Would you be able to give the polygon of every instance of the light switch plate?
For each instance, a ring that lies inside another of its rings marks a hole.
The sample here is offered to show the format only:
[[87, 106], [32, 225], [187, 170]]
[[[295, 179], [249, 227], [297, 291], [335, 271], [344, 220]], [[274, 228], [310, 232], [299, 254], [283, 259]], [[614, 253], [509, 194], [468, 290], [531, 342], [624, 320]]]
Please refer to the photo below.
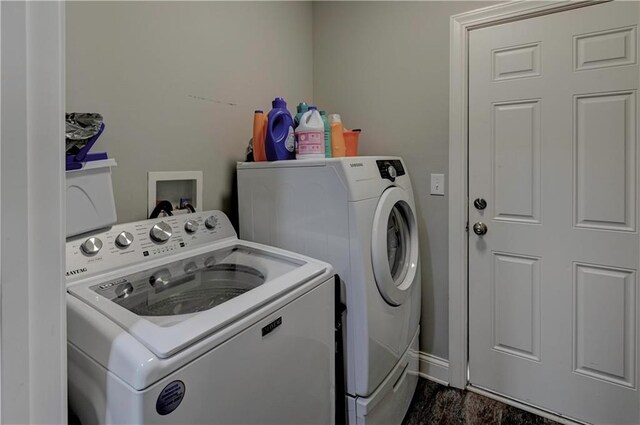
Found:
[[445, 194], [445, 179], [444, 174], [431, 174], [431, 195], [439, 195], [441, 196]]

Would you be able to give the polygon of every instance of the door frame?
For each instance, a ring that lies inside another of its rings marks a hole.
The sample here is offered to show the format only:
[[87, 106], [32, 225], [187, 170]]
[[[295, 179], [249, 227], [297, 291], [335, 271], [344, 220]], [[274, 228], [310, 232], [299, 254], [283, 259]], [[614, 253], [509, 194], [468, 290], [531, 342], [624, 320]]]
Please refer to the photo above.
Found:
[[469, 31], [477, 29], [584, 7], [602, 3], [611, 0], [581, 0], [575, 1], [535, 2], [523, 1], [514, 1], [484, 8], [452, 16], [450, 22], [449, 153], [449, 337], [449, 385], [463, 389], [468, 386], [468, 141], [468, 43]]
[[65, 211], [64, 136], [65, 73], [65, 4], [61, 1], [36, 2], [22, 1], [0, 3], [0, 66], [3, 78], [0, 87], [0, 324], [0, 423], [67, 423], [66, 303], [64, 253], [66, 216]]

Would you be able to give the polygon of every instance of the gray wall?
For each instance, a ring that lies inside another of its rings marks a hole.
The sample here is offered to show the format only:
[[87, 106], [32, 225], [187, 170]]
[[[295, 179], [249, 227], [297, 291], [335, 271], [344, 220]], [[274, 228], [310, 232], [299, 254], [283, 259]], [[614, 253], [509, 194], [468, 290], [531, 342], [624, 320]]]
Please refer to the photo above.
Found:
[[448, 358], [448, 196], [430, 196], [430, 173], [448, 173], [449, 19], [451, 15], [487, 6], [493, 3], [477, 2], [315, 2], [313, 6], [314, 78], [314, 101], [329, 111], [340, 113], [347, 128], [362, 128], [360, 155], [400, 155], [405, 159], [413, 182], [418, 212], [423, 286], [421, 350], [443, 358]]
[[253, 109], [260, 107], [269, 110], [271, 98], [282, 94], [289, 102], [291, 111], [299, 100], [309, 99], [331, 112], [340, 112], [347, 128], [362, 128], [361, 155], [399, 155], [405, 157], [414, 186], [418, 210], [423, 280], [422, 351], [448, 358], [448, 197], [430, 196], [429, 174], [448, 172], [449, 15], [494, 4], [485, 2], [280, 2], [112, 3], [67, 2], [67, 111], [101, 111], [108, 126], [98, 145], [118, 161], [113, 178], [119, 221], [137, 220], [146, 217], [146, 171], [181, 170], [204, 170], [204, 207], [233, 211], [232, 183], [235, 161], [243, 158], [246, 145], [251, 136]]
[[119, 162], [112, 175], [119, 222], [126, 222], [147, 218], [147, 171], [203, 170], [204, 208], [230, 211], [234, 202], [231, 191], [235, 162], [244, 158], [246, 146], [252, 135], [253, 109], [269, 110], [273, 97], [282, 96], [291, 103], [312, 98], [312, 5], [306, 2], [66, 2], [67, 111], [101, 112], [104, 116], [107, 129], [96, 145], [96, 151], [105, 150]]

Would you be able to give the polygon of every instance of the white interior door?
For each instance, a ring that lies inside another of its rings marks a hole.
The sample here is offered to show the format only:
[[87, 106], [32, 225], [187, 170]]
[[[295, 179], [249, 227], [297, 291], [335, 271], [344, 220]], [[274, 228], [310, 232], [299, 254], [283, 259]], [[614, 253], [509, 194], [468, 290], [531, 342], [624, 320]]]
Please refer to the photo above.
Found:
[[[640, 423], [638, 387], [638, 271], [640, 252], [638, 233], [637, 109], [638, 69], [638, 2], [612, 2], [471, 31], [469, 43], [469, 383], [573, 418], [596, 423]], [[474, 231], [474, 223], [484, 223], [487, 233], [479, 237]], [[487, 201], [485, 210], [473, 205], [477, 197]]]

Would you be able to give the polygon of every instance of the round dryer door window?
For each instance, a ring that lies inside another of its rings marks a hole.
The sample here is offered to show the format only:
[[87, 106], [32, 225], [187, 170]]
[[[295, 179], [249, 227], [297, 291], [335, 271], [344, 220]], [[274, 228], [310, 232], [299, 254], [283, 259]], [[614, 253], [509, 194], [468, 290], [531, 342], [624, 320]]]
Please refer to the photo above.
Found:
[[374, 224], [372, 234], [372, 264], [377, 286], [384, 299], [391, 305], [401, 305], [406, 299], [416, 277], [418, 261], [418, 239], [415, 215], [410, 203], [409, 195], [402, 189], [398, 187], [393, 187], [386, 190], [381, 197], [374, 218]]
[[407, 254], [410, 252], [410, 243], [409, 224], [404, 212], [399, 205], [394, 205], [388, 220], [387, 227], [387, 253], [390, 271], [391, 276], [396, 286], [401, 285], [409, 267], [409, 259]]

